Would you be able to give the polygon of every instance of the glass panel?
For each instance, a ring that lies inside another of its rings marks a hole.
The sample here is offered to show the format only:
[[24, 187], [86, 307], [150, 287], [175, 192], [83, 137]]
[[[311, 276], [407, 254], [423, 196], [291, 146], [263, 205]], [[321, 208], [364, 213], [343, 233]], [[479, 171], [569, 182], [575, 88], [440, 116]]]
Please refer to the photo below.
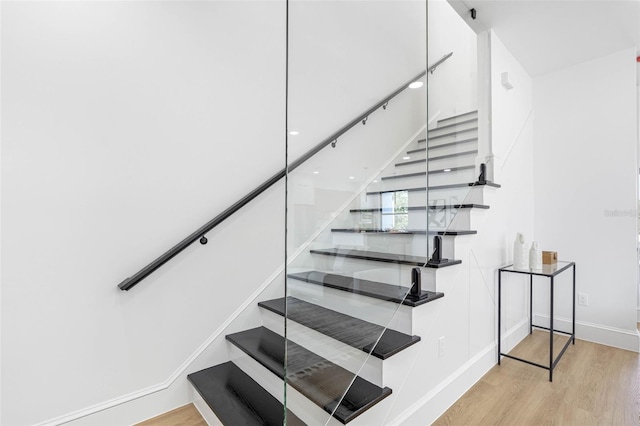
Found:
[[[415, 345], [420, 339], [415, 329], [428, 336], [435, 323], [414, 324], [417, 306], [440, 298], [436, 271], [460, 263], [455, 257], [454, 235], [473, 233], [470, 210], [482, 207], [482, 191], [479, 178], [475, 37], [471, 31], [447, 34], [452, 20], [460, 19], [446, 2], [429, 2], [430, 24], [435, 19], [438, 37], [431, 35], [427, 59], [427, 2], [367, 1], [289, 1], [288, 99], [287, 248], [286, 294], [280, 305], [286, 320], [286, 407], [309, 424], [347, 422], [359, 415], [365, 424], [381, 424], [392, 419], [402, 405], [399, 398], [388, 398], [391, 391], [403, 393], [403, 381], [428, 347]], [[403, 352], [406, 361], [392, 378], [382, 367], [385, 360]], [[304, 155], [315, 147], [314, 155]]]

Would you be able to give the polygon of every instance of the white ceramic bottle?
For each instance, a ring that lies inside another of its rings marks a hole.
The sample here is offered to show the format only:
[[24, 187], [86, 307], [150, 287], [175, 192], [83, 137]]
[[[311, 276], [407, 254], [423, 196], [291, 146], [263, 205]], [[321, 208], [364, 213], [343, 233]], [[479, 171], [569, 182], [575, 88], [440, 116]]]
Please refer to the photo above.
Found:
[[542, 253], [539, 248], [538, 243], [534, 241], [531, 246], [529, 253], [529, 265], [530, 269], [534, 270], [542, 269]]
[[517, 233], [516, 238], [514, 242], [513, 255], [513, 267], [516, 269], [529, 269], [529, 264], [524, 241], [524, 237], [521, 233]]

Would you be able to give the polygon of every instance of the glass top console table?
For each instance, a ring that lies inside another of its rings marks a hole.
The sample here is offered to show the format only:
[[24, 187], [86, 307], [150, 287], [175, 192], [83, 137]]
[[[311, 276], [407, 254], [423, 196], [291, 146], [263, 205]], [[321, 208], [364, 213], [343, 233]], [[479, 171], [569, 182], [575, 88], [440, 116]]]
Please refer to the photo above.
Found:
[[[553, 370], [565, 352], [571, 342], [575, 345], [575, 315], [576, 293], [576, 269], [575, 262], [558, 261], [556, 264], [548, 265], [543, 265], [543, 269], [517, 269], [510, 265], [503, 267], [498, 270], [498, 365], [500, 365], [502, 356], [520, 361], [545, 369], [549, 371], [549, 381], [553, 380]], [[502, 288], [502, 273], [512, 273], [528, 275], [529, 277], [530, 304], [529, 309], [529, 331], [532, 335], [533, 328], [537, 328], [549, 331], [549, 365], [544, 365], [510, 355], [501, 352], [501, 320], [502, 302], [501, 298]], [[554, 329], [554, 278], [560, 274], [572, 268], [573, 277], [572, 286], [572, 329], [571, 333], [566, 332]], [[550, 308], [550, 316], [549, 327], [545, 327], [533, 324], [533, 276], [540, 276], [549, 278]], [[553, 357], [554, 332], [566, 335], [570, 337], [556, 358]]]

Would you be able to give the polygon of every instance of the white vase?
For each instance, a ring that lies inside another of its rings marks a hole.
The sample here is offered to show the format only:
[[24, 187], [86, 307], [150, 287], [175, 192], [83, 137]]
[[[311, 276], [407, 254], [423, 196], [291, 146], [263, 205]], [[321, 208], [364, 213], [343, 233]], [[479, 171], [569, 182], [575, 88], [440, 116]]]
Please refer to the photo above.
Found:
[[534, 241], [531, 246], [529, 253], [529, 265], [530, 269], [534, 270], [542, 269], [542, 251], [538, 248], [538, 243]]
[[513, 257], [513, 267], [516, 269], [528, 269], [529, 267], [528, 257], [526, 251], [523, 234], [517, 232], [516, 237], [514, 242]]

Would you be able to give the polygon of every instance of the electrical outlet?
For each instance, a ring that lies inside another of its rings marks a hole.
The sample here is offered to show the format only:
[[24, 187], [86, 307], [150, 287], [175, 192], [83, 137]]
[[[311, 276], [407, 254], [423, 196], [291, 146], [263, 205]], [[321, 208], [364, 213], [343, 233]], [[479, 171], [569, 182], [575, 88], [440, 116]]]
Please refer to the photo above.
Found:
[[585, 293], [578, 293], [578, 304], [582, 306], [589, 306], [589, 295]]
[[441, 336], [438, 340], [438, 357], [441, 358], [444, 356], [445, 346], [445, 336]]

